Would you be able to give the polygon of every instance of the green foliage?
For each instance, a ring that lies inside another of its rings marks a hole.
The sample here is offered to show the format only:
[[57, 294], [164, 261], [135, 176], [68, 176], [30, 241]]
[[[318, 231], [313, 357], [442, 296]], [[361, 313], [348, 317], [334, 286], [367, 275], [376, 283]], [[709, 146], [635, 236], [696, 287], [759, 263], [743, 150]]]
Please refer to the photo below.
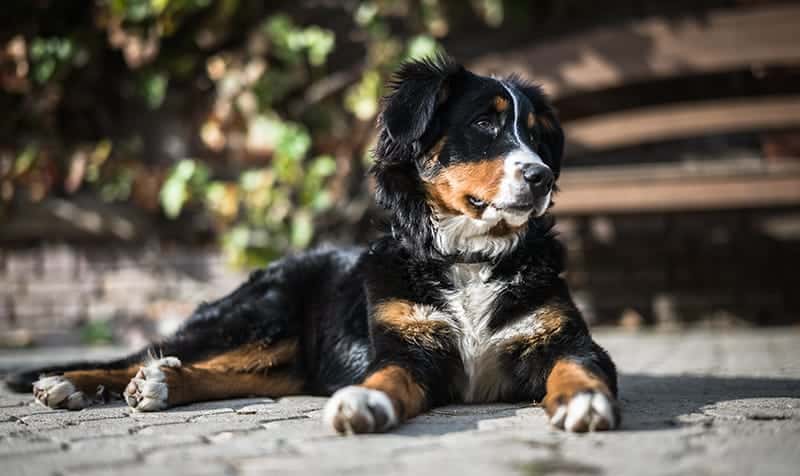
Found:
[[328, 55], [334, 47], [335, 39], [333, 32], [316, 26], [310, 26], [306, 28], [298, 28], [287, 14], [278, 14], [268, 19], [264, 24], [263, 28], [272, 45], [275, 49], [276, 56], [290, 64], [296, 64], [302, 60], [304, 54], [311, 65], [320, 66], [324, 64]]
[[170, 173], [167, 177], [161, 189], [160, 196], [161, 204], [168, 217], [173, 218], [177, 217], [180, 213], [183, 207], [192, 195], [198, 191], [204, 189], [208, 182], [209, 173], [208, 168], [194, 160], [188, 159], [184, 159], [174, 166]]
[[82, 326], [80, 330], [81, 339], [84, 344], [95, 345], [110, 344], [113, 340], [112, 326], [110, 320], [99, 320], [97, 321], [89, 321]]
[[[362, 180], [369, 161], [370, 136], [386, 78], [402, 60], [432, 55], [449, 31], [450, 13], [464, 14], [464, 2], [437, 0], [380, 0], [331, 3], [329, 19], [297, 5], [284, 12], [269, 3], [252, 0], [101, 0], [94, 2], [33, 2], [27, 7], [11, 8], [17, 29], [6, 34], [0, 48], [0, 105], [7, 113], [0, 121], [0, 218], [11, 202], [43, 200], [49, 193], [93, 195], [104, 201], [127, 202], [176, 221], [204, 214], [210, 226], [234, 264], [261, 264], [291, 249], [302, 249], [315, 241], [320, 221], [336, 215], [333, 203], [343, 206], [353, 199], [365, 202], [366, 185], [356, 192], [348, 184]], [[471, 0], [472, 12], [494, 26], [503, 21], [502, 0]], [[180, 123], [177, 133], [166, 124]]]

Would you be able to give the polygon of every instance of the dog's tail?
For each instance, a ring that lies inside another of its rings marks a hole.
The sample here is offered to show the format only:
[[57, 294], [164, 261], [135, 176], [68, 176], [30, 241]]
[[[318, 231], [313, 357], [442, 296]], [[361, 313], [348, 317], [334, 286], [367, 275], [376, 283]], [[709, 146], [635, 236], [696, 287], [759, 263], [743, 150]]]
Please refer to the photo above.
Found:
[[111, 370], [125, 368], [136, 362], [142, 362], [148, 356], [148, 348], [141, 351], [120, 359], [109, 361], [83, 361], [64, 364], [24, 369], [6, 374], [3, 378], [8, 389], [17, 392], [31, 392], [33, 383], [43, 376], [63, 374], [65, 372], [80, 370], [105, 369]]

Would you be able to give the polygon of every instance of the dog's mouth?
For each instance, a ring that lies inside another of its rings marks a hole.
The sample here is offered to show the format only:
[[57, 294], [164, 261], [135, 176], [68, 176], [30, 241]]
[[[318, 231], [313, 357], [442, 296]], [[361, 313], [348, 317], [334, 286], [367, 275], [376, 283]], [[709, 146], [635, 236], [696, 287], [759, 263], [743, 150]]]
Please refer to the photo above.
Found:
[[498, 214], [505, 215], [519, 219], [527, 218], [531, 215], [538, 217], [545, 213], [550, 203], [551, 193], [547, 193], [546, 195], [537, 197], [527, 197], [524, 199], [509, 203], [492, 203], [491, 207], [495, 209]]
[[515, 214], [526, 214], [531, 212], [535, 207], [535, 203], [532, 201], [523, 202], [508, 204], [503, 204], [493, 205], [496, 210], [500, 211]]

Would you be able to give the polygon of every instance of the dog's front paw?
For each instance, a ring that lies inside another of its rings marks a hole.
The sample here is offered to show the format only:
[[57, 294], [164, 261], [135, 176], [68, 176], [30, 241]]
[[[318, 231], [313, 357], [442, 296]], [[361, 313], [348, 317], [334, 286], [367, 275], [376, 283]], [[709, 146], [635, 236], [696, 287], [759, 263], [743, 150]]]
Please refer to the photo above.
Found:
[[84, 392], [78, 390], [73, 383], [63, 376], [58, 375], [41, 378], [33, 384], [33, 393], [36, 401], [45, 406], [56, 409], [80, 410], [91, 405], [92, 401], [88, 398]]
[[337, 391], [329, 400], [324, 409], [324, 421], [338, 432], [343, 434], [384, 432], [397, 425], [398, 421], [396, 413], [392, 403], [387, 394], [381, 391], [357, 386], [348, 386]]
[[131, 408], [137, 411], [148, 412], [164, 410], [168, 407], [168, 395], [169, 391], [165, 372], [161, 368], [176, 368], [181, 366], [180, 360], [175, 357], [165, 357], [154, 361], [141, 368], [127, 386], [123, 393], [123, 397]]
[[619, 422], [619, 415], [616, 403], [612, 397], [600, 391], [590, 390], [577, 393], [570, 398], [563, 396], [548, 396], [549, 401], [545, 404], [552, 425], [557, 428], [573, 432], [599, 431], [615, 429]]

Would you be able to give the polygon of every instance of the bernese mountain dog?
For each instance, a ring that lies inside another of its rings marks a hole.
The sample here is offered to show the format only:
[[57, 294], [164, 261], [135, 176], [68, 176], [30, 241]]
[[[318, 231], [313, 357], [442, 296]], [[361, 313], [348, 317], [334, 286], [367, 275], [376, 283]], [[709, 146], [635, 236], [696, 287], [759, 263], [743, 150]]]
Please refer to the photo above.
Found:
[[564, 249], [552, 232], [553, 220], [548, 213], [560, 168], [565, 139], [556, 114], [540, 88], [514, 75], [503, 79], [476, 75], [443, 54], [403, 64], [395, 75], [381, 109], [373, 175], [376, 183], [376, 201], [389, 212], [385, 234], [364, 248], [325, 248], [284, 258], [252, 273], [247, 281], [226, 297], [200, 306], [175, 334], [119, 361], [83, 362], [17, 373], [6, 379], [10, 388], [32, 391], [36, 400], [49, 407], [76, 410], [119, 395], [136, 411], [156, 411], [193, 402], [249, 396], [279, 397], [297, 394], [332, 395], [323, 411], [324, 420], [339, 433], [384, 432], [436, 406], [459, 402], [540, 401], [554, 427], [575, 432], [613, 429], [619, 425], [616, 368], [605, 351], [593, 341], [564, 281]]

